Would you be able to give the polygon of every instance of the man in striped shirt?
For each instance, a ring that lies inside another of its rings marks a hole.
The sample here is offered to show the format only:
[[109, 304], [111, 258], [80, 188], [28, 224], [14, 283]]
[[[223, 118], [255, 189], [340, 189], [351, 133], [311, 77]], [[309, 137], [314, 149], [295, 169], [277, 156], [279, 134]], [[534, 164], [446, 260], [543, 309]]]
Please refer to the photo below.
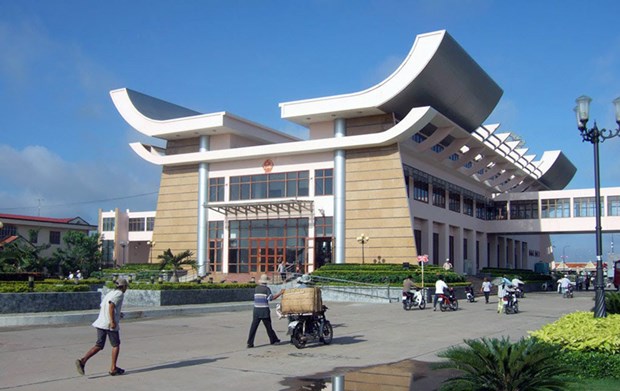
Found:
[[269, 302], [278, 298], [284, 293], [284, 288], [274, 296], [268, 286], [267, 288], [268, 278], [264, 273], [260, 278], [259, 283], [255, 289], [254, 298], [253, 320], [251, 326], [247, 342], [247, 348], [253, 348], [256, 332], [260, 322], [262, 321], [265, 327], [272, 345], [280, 342], [275, 332], [272, 327], [270, 313]]

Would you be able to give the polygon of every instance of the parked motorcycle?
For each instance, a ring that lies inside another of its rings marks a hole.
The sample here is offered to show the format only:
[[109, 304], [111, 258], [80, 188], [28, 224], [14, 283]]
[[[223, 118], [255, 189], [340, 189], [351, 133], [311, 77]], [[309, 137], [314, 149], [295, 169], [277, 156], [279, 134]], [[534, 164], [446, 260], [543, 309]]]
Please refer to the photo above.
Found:
[[519, 308], [518, 299], [514, 291], [505, 291], [505, 293], [503, 297], [503, 304], [504, 312], [507, 314], [515, 314], [519, 312]]
[[472, 303], [476, 301], [474, 291], [472, 286], [467, 286], [466, 288], [465, 286], [466, 298], [469, 301], [467, 302], [472, 302]]
[[291, 336], [291, 342], [296, 348], [301, 349], [305, 347], [307, 342], [317, 340], [327, 345], [331, 343], [333, 338], [333, 329], [330, 321], [325, 318], [325, 313], [328, 308], [323, 305], [322, 307], [322, 311], [312, 314], [300, 314], [289, 318], [288, 332]]
[[440, 294], [438, 297], [438, 301], [440, 308], [442, 312], [449, 310], [455, 311], [458, 310], [458, 301], [455, 296], [454, 289], [452, 288], [448, 288], [448, 293]]
[[408, 296], [404, 291], [402, 298], [403, 309], [408, 311], [414, 307], [418, 307], [421, 311], [426, 307], [425, 290], [419, 288], [415, 288], [415, 291], [409, 292]]

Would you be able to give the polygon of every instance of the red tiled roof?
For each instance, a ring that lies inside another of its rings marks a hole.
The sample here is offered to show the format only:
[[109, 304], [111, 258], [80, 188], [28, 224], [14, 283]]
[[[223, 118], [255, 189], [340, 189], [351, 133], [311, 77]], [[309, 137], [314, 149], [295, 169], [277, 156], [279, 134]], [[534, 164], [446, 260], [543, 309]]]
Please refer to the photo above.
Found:
[[70, 224], [74, 220], [78, 219], [79, 222], [82, 219], [78, 217], [64, 218], [55, 218], [35, 216], [18, 215], [8, 214], [0, 214], [0, 219], [8, 219], [28, 221], [44, 222], [53, 223]]

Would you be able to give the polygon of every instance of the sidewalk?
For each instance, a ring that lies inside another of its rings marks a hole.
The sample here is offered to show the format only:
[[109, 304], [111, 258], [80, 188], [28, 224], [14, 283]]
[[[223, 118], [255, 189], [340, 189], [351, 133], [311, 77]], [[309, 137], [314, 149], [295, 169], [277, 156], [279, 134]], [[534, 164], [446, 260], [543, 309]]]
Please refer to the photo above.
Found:
[[438, 360], [437, 353], [468, 338], [507, 336], [515, 340], [565, 314], [578, 310], [589, 311], [593, 305], [593, 292], [576, 292], [575, 299], [564, 299], [555, 292], [529, 293], [521, 302], [519, 315], [496, 314], [497, 298], [487, 305], [482, 299], [475, 303], [460, 302], [460, 309], [455, 312], [435, 312], [431, 309], [403, 311], [401, 304], [328, 303], [327, 316], [335, 329], [332, 345], [311, 344], [300, 350], [289, 343], [286, 335], [287, 323], [285, 319], [279, 320], [272, 310], [272, 318], [275, 329], [283, 344], [270, 346], [263, 326], [259, 328], [254, 348], [246, 349], [247, 334], [251, 320], [251, 303], [236, 303], [169, 309], [180, 311], [178, 315], [169, 316], [172, 312], [145, 313], [143, 309], [128, 310], [128, 318], [121, 325], [122, 346], [118, 365], [128, 370], [124, 376], [112, 377], [108, 375], [110, 352], [109, 346], [88, 362], [85, 377], [77, 374], [74, 361], [93, 345], [96, 331], [86, 322], [65, 326], [0, 328], [0, 390], [107, 390], [114, 388], [142, 391], [157, 389], [169, 390], [301, 390], [290, 385], [297, 379], [322, 378], [348, 373], [360, 368], [412, 359], [426, 362]]

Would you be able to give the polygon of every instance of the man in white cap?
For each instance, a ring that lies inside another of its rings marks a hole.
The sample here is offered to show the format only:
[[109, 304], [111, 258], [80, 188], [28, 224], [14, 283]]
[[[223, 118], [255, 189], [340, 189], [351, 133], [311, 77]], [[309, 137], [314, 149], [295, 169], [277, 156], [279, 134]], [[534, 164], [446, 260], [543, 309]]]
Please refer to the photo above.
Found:
[[262, 321], [269, 336], [270, 344], [274, 345], [280, 342], [275, 332], [272, 327], [270, 313], [269, 302], [278, 298], [284, 293], [284, 288], [274, 296], [267, 284], [269, 280], [267, 274], [262, 274], [259, 280], [259, 284], [255, 287], [254, 300], [253, 318], [247, 342], [247, 348], [253, 348], [256, 332], [260, 322]]
[[84, 369], [87, 361], [93, 356], [103, 349], [108, 338], [112, 347], [111, 366], [109, 373], [111, 376], [122, 375], [125, 371], [116, 365], [120, 350], [120, 344], [119, 323], [122, 316], [121, 310], [125, 293], [128, 288], [128, 284], [127, 280], [123, 278], [118, 278], [115, 283], [117, 287], [106, 294], [101, 303], [99, 316], [92, 325], [97, 329], [97, 339], [95, 344], [81, 359], [77, 359], [75, 363], [78, 373], [84, 375]]

